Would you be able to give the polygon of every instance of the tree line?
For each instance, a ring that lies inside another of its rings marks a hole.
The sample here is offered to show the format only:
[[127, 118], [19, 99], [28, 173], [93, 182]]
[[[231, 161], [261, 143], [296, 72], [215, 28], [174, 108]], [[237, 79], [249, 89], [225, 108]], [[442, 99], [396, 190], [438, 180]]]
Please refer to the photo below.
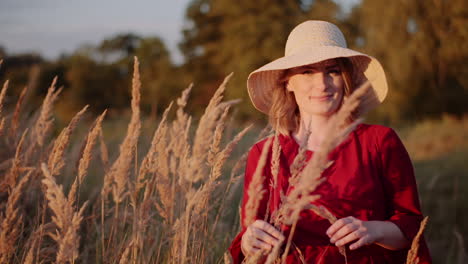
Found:
[[[57, 114], [65, 119], [70, 117], [86, 104], [90, 104], [92, 111], [99, 113], [108, 107], [116, 113], [126, 108], [130, 97], [131, 63], [134, 55], [141, 61], [142, 107], [146, 113], [157, 115], [191, 83], [195, 84], [188, 109], [196, 115], [201, 113], [215, 89], [226, 75], [235, 72], [227, 90], [227, 97], [243, 99], [237, 108], [237, 117], [242, 120], [256, 118], [262, 116], [250, 104], [245, 85], [248, 74], [255, 69], [283, 55], [287, 36], [294, 26], [308, 19], [328, 20], [339, 26], [346, 36], [349, 47], [374, 56], [382, 63], [387, 75], [390, 90], [386, 102], [370, 115], [370, 119], [386, 123], [395, 123], [439, 116], [446, 113], [463, 116], [468, 110], [468, 26], [468, 4], [462, 0], [393, 1], [377, 0], [363, 0], [346, 13], [341, 6], [332, 0], [257, 0], [193, 0], [187, 5], [183, 33], [183, 40], [178, 44], [185, 60], [180, 66], [171, 61], [169, 50], [158, 36], [145, 37], [130, 33], [123, 33], [105, 39], [97, 45], [82, 46], [71, 54], [66, 54], [53, 61], [47, 60], [36, 54], [24, 54], [10, 55], [0, 48], [0, 57], [4, 59], [0, 72], [0, 80], [10, 79], [11, 87], [20, 87], [28, 83], [37, 88], [28, 90], [31, 102], [40, 101], [54, 76], [59, 76], [58, 84], [64, 87], [62, 97], [57, 107]], [[19, 95], [20, 89], [10, 92], [11, 96]]]

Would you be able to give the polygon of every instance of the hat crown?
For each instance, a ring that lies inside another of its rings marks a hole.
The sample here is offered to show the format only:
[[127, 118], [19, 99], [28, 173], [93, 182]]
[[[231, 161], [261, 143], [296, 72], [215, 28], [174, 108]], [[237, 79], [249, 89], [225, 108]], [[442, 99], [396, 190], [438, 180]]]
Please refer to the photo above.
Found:
[[315, 47], [324, 46], [339, 46], [337, 47], [347, 48], [346, 41], [343, 34], [338, 27], [331, 23], [324, 21], [307, 21], [300, 24], [293, 29], [289, 35], [286, 43], [285, 54], [287, 56], [292, 55], [301, 51]]

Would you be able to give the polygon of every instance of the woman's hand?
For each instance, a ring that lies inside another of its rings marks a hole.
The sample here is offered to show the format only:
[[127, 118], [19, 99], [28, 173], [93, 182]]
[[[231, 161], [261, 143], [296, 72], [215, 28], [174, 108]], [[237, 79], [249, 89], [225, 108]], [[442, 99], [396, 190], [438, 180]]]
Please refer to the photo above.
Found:
[[392, 250], [398, 250], [406, 247], [409, 243], [399, 228], [394, 223], [385, 221], [363, 221], [351, 216], [347, 217], [341, 218], [329, 227], [326, 233], [330, 238], [330, 242], [333, 243], [337, 246], [343, 246], [351, 242], [356, 241], [348, 247], [352, 250], [358, 249], [363, 246], [375, 243], [385, 248]]
[[260, 250], [268, 252], [275, 246], [279, 244], [282, 244], [285, 238], [284, 235], [273, 226], [266, 222], [261, 220], [256, 220], [254, 223], [247, 227], [247, 229], [242, 237], [241, 244], [241, 248], [244, 255], [252, 255], [256, 253]]

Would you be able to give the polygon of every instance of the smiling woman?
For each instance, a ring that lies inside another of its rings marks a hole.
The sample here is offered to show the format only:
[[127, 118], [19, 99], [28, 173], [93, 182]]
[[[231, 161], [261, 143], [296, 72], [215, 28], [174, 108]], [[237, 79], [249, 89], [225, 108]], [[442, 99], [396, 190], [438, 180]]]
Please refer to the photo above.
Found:
[[[288, 91], [293, 92], [297, 104], [300, 110], [311, 114], [324, 115], [329, 116], [335, 112], [341, 104], [344, 93], [344, 80], [338, 62], [334, 59], [326, 60], [326, 61], [291, 69], [292, 70], [287, 71], [286, 80], [286, 87]], [[305, 116], [304, 112], [301, 116]]]
[[[271, 138], [260, 141], [250, 150], [246, 166], [242, 213], [242, 230], [231, 244], [230, 250], [235, 263], [241, 263], [244, 259], [257, 261], [262, 258], [271, 264], [280, 251], [284, 251], [282, 260], [291, 263], [404, 263], [411, 240], [415, 237], [422, 219], [416, 183], [410, 159], [401, 141], [392, 129], [377, 125], [360, 124], [334, 149], [327, 155], [333, 164], [316, 169], [321, 175], [321, 183], [301, 180], [308, 179], [300, 175], [299, 184], [312, 186], [313, 191], [304, 192], [301, 196], [311, 196], [304, 208], [323, 208], [337, 220], [331, 224], [322, 214], [312, 210], [302, 210], [294, 222], [284, 220], [292, 217], [282, 209], [296, 190], [305, 187], [298, 184], [297, 171], [309, 172], [307, 165], [297, 165], [297, 160], [311, 161], [315, 156], [324, 155], [325, 146], [334, 136], [328, 129], [340, 113], [340, 108], [347, 109], [346, 101], [354, 102], [355, 94], [361, 94], [362, 98], [356, 102], [355, 108], [344, 121], [345, 125], [352, 127], [352, 121], [379, 105], [386, 98], [387, 88], [386, 78], [381, 65], [375, 58], [347, 48], [343, 33], [334, 25], [324, 21], [306, 21], [295, 28], [289, 36], [286, 45], [286, 55], [264, 66], [250, 74], [247, 84], [250, 98], [257, 109], [269, 115], [271, 125], [278, 133], [275, 139], [280, 151], [271, 144]], [[419, 252], [420, 263], [430, 263], [431, 259], [424, 241]], [[294, 245], [295, 251], [288, 252], [290, 244]], [[368, 84], [369, 89], [362, 88], [364, 83]], [[286, 236], [291, 239], [284, 244]]]

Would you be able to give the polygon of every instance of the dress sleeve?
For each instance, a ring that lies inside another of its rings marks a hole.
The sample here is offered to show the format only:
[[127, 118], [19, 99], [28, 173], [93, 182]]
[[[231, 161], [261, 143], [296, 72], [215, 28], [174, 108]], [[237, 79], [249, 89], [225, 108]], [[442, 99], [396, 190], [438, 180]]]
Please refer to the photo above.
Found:
[[[245, 207], [246, 203], [249, 198], [248, 194], [248, 190], [252, 177], [255, 172], [261, 153], [260, 147], [256, 143], [251, 149], [248, 155], [245, 172], [244, 181], [243, 195], [241, 213], [241, 232], [235, 237], [230, 246], [229, 250], [233, 259], [233, 264], [238, 264], [242, 262], [245, 256], [243, 254], [241, 250], [241, 242], [242, 236], [247, 228], [245, 225]], [[257, 214], [256, 219], [263, 219], [263, 215], [265, 214], [267, 205], [267, 200], [264, 195], [264, 199], [262, 199]], [[266, 189], [267, 187], [266, 185], [264, 181], [263, 188]]]
[[[410, 158], [403, 144], [395, 132], [390, 128], [381, 140], [380, 145], [381, 158], [383, 170], [383, 184], [387, 199], [387, 205], [389, 209], [390, 215], [388, 220], [398, 226], [408, 241], [412, 241], [419, 229], [423, 217], [421, 211], [414, 171]], [[431, 260], [428, 249], [423, 237], [422, 236], [419, 251], [420, 263], [431, 263]]]

